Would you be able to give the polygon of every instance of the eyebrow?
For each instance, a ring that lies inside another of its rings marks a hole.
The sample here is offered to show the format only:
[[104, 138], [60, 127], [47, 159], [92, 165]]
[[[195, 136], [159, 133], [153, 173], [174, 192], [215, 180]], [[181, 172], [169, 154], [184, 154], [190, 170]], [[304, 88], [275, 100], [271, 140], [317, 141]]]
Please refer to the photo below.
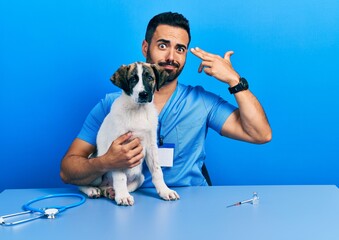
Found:
[[[164, 43], [168, 44], [171, 42], [168, 40], [164, 39], [161, 39], [157, 40], [157, 43], [161, 42], [159, 43]], [[181, 47], [187, 49], [187, 46], [183, 44], [178, 44], [175, 46]]]

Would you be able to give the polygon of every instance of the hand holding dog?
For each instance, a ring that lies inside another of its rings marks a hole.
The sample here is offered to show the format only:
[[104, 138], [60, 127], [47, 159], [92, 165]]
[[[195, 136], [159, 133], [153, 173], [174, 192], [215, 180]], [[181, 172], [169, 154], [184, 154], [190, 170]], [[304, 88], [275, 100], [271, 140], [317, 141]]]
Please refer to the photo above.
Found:
[[112, 142], [112, 143], [106, 154], [105, 153], [103, 157], [105, 168], [109, 171], [113, 169], [122, 168], [131, 168], [136, 166], [140, 164], [144, 156], [142, 152], [143, 148], [139, 139], [137, 138], [131, 139], [132, 135], [130, 132], [122, 135]]
[[199, 74], [203, 71], [208, 75], [216, 78], [221, 81], [230, 85], [230, 87], [237, 85], [239, 82], [240, 77], [238, 73], [233, 69], [230, 59], [234, 52], [233, 51], [229, 51], [225, 53], [224, 58], [218, 55], [212, 54], [202, 50], [202, 49], [196, 47], [191, 49], [191, 52], [196, 56], [202, 60], [198, 70]]

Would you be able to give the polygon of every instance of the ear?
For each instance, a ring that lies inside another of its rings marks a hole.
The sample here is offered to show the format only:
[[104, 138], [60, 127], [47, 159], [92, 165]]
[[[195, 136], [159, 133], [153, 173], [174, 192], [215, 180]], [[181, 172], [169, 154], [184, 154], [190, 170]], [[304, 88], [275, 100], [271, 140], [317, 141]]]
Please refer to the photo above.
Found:
[[155, 64], [151, 64], [151, 66], [154, 72], [156, 80], [155, 78], [155, 83], [157, 91], [164, 85], [169, 75], [168, 73], [157, 65]]
[[129, 69], [129, 66], [123, 65], [111, 76], [110, 81], [111, 79], [112, 83], [126, 92], [130, 91], [129, 90], [128, 82], [127, 78], [127, 74]]
[[145, 40], [143, 40], [142, 45], [142, 53], [145, 58], [147, 58], [148, 44], [149, 43]]

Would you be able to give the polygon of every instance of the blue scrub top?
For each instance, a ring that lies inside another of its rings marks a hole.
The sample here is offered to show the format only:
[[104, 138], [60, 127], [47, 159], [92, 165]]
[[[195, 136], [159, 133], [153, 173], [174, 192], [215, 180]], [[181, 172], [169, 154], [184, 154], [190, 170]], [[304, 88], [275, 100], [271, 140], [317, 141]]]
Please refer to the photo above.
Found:
[[[208, 130], [208, 128], [211, 128], [220, 134], [223, 124], [231, 113], [237, 108], [213, 93], [206, 91], [200, 86], [193, 87], [184, 85], [179, 83], [175, 92], [166, 104], [159, 115], [159, 124], [161, 124], [161, 134], [165, 143], [174, 144], [174, 160], [173, 167], [162, 167], [165, 181], [168, 186], [197, 186], [208, 185], [202, 174], [201, 169], [206, 156], [204, 145]], [[96, 145], [96, 136], [101, 124], [106, 116], [109, 112], [112, 104], [116, 98], [120, 96], [121, 92], [114, 92], [116, 93], [107, 94], [105, 98], [98, 103], [89, 114], [78, 136], [81, 139], [93, 145]], [[142, 187], [153, 187], [150, 174], [145, 164], [143, 170], [145, 181]]]

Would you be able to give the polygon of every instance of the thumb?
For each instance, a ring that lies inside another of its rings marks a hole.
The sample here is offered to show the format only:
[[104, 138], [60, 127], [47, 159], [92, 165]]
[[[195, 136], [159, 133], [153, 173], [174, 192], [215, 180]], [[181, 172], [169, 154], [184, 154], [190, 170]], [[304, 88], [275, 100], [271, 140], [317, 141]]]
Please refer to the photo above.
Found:
[[227, 51], [224, 56], [224, 59], [228, 60], [229, 61], [230, 61], [230, 57], [235, 53], [232, 51]]

